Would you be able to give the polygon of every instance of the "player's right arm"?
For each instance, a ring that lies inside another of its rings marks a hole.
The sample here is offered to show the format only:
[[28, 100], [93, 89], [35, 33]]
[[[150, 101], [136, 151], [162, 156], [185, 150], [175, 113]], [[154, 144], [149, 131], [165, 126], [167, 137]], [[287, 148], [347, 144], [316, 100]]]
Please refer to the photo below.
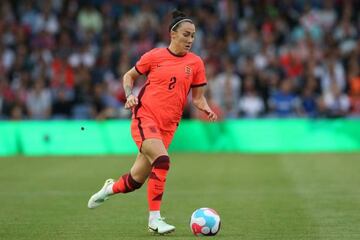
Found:
[[123, 87], [125, 92], [126, 98], [125, 108], [127, 109], [131, 109], [132, 108], [138, 104], [138, 98], [134, 95], [133, 95], [132, 91], [134, 83], [134, 82], [140, 75], [138, 71], [134, 67], [124, 74], [123, 79]]

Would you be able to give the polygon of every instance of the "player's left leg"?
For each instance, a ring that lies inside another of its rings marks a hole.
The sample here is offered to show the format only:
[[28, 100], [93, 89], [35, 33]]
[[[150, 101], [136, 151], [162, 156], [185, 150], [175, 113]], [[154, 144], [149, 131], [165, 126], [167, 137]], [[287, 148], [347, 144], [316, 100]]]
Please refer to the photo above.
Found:
[[150, 173], [152, 167], [149, 161], [143, 153], [139, 153], [134, 164], [129, 173], [127, 173], [120, 177], [118, 181], [115, 182], [113, 179], [107, 179], [103, 187], [89, 199], [88, 204], [88, 208], [95, 208], [101, 205], [104, 201], [108, 199], [108, 197], [114, 194], [121, 193], [126, 193], [131, 192], [141, 187], [146, 180]]
[[114, 183], [113, 187], [112, 188], [114, 194], [119, 193], [126, 193], [131, 192], [141, 187], [148, 177], [150, 173], [152, 167], [149, 161], [144, 154], [140, 153], [139, 153], [136, 160], [131, 169], [129, 173], [127, 173], [120, 177], [118, 181]]

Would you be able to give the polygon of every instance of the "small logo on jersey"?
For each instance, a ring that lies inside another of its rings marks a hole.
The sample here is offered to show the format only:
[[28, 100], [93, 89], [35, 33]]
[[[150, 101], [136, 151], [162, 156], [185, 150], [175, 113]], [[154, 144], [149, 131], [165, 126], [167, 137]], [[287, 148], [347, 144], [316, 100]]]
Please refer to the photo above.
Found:
[[157, 131], [156, 127], [152, 126], [149, 127], [149, 128], [152, 133], [156, 133]]
[[188, 79], [189, 79], [190, 76], [192, 72], [192, 70], [190, 66], [185, 66], [185, 78]]

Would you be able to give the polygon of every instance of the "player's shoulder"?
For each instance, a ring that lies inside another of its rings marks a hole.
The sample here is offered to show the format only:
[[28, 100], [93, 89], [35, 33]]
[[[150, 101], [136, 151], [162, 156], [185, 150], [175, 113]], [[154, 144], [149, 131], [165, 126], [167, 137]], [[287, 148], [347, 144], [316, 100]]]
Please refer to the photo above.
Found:
[[202, 58], [196, 54], [192, 52], [188, 52], [188, 56], [193, 59], [199, 61], [203, 62], [202, 61]]
[[192, 52], [190, 52], [189, 51], [188, 56], [191, 60], [193, 62], [195, 62], [196, 66], [200, 67], [204, 65], [204, 63], [201, 57], [196, 54]]

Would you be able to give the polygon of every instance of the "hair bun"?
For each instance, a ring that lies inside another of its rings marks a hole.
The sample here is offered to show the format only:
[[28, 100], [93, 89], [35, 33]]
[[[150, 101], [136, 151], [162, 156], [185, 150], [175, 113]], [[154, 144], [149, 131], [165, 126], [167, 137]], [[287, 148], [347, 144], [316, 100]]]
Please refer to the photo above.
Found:
[[173, 20], [174, 19], [180, 17], [186, 17], [186, 15], [182, 12], [178, 10], [174, 10], [172, 13]]

